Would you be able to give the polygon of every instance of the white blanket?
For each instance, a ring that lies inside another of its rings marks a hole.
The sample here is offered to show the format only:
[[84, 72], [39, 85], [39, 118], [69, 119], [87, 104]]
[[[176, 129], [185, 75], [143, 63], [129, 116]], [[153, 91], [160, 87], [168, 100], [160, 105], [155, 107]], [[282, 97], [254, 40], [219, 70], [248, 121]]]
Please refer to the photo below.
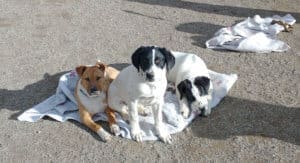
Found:
[[[74, 70], [70, 72], [65, 74], [60, 78], [56, 93], [44, 101], [29, 109], [19, 116], [18, 120], [22, 121], [35, 122], [39, 120], [45, 116], [48, 116], [58, 121], [63, 122], [69, 119], [72, 119], [80, 122], [80, 119], [76, 102], [74, 95], [74, 91], [78, 77]], [[168, 90], [165, 95], [165, 103], [163, 106], [163, 110], [164, 116], [163, 120], [167, 131], [172, 134], [182, 131], [199, 113], [194, 112], [188, 119], [184, 119], [179, 113], [179, 105], [175, 94]], [[237, 79], [237, 75], [235, 74], [228, 75], [217, 73], [213, 71], [210, 71], [210, 75], [212, 79], [214, 88], [213, 95], [213, 107], [215, 107], [220, 101], [228, 92]], [[145, 117], [141, 116], [139, 117], [141, 129], [145, 132], [145, 137], [144, 135], [143, 140], [157, 140], [158, 138], [155, 134], [154, 125], [154, 121], [152, 115]], [[117, 122], [121, 129], [121, 136], [126, 138], [131, 139], [130, 131], [130, 127], [117, 113]], [[107, 116], [103, 113], [99, 113], [92, 118], [96, 121], [102, 120], [107, 122]]]
[[287, 24], [292, 25], [296, 22], [295, 18], [288, 14], [282, 17], [275, 15], [271, 18], [271, 17], [262, 18], [258, 15], [256, 15], [252, 18], [248, 18], [245, 20], [231, 27], [222, 28], [213, 35], [215, 36], [206, 42], [206, 47], [214, 49], [224, 49], [236, 51], [256, 52], [261, 53], [265, 53], [273, 51], [276, 52], [280, 52], [287, 51], [290, 47], [284, 42], [277, 39], [275, 35], [284, 30], [283, 26], [276, 23], [274, 25], [271, 21], [280, 21]]

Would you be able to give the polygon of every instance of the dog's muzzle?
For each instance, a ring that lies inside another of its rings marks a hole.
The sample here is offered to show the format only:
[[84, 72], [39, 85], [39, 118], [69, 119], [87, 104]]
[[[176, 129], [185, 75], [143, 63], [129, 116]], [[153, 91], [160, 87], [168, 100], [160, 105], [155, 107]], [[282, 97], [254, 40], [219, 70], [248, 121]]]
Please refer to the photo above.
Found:
[[199, 107], [200, 112], [200, 116], [205, 117], [206, 117], [211, 114], [211, 107], [210, 109], [207, 105], [206, 107], [200, 108]]
[[200, 116], [205, 117], [205, 108], [203, 107], [204, 108], [199, 108], [200, 112]]
[[152, 82], [154, 81], [154, 74], [152, 73], [146, 73], [146, 80]]
[[91, 94], [95, 93], [97, 90], [97, 88], [96, 87], [92, 87], [90, 90]]
[[90, 90], [90, 95], [93, 96], [101, 94], [100, 93], [100, 92], [96, 87], [92, 87]]

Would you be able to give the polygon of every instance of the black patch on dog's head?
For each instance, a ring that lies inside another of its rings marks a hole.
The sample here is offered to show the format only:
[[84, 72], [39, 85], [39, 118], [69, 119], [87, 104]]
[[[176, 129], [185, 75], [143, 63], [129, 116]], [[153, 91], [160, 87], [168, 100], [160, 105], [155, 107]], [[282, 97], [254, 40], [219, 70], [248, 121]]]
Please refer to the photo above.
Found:
[[140, 68], [144, 71], [150, 68], [153, 63], [152, 62], [152, 49], [155, 47], [149, 47], [141, 46], [133, 53], [131, 59], [132, 59], [132, 63], [136, 68], [139, 72]]
[[159, 51], [164, 55], [166, 64], [167, 64], [167, 71], [169, 71], [175, 64], [175, 58], [170, 51], [165, 48], [158, 48]]
[[199, 76], [195, 78], [194, 81], [195, 86], [198, 88], [200, 96], [206, 95], [208, 94], [208, 90], [210, 86], [210, 79], [208, 77], [202, 76], [201, 77]]
[[[145, 72], [147, 70], [154, 64], [159, 67], [162, 69], [163, 69], [166, 64], [167, 70], [169, 70], [174, 66], [175, 62], [175, 57], [171, 54], [172, 53], [164, 48], [163, 48], [151, 46], [141, 46], [133, 53], [131, 59], [132, 59], [132, 63], [136, 68], [139, 72], [140, 68]], [[154, 62], [153, 64], [153, 57], [152, 55], [154, 49], [154, 54], [155, 54]]]
[[193, 94], [191, 88], [192, 90], [192, 84], [190, 80], [186, 79], [182, 81], [177, 85], [177, 88], [179, 92], [180, 96], [180, 100], [183, 100], [181, 99], [186, 98], [187, 101], [189, 105], [196, 100], [196, 99]]

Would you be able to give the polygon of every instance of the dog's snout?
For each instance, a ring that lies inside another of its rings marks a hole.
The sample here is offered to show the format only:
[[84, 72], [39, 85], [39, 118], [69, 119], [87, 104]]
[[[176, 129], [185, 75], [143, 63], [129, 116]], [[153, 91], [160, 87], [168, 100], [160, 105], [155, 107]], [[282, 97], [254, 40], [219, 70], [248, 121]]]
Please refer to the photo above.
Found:
[[207, 116], [205, 114], [205, 108], [203, 107], [204, 108], [199, 108], [200, 112], [200, 116], [203, 117]]
[[91, 88], [90, 91], [92, 93], [96, 92], [97, 90], [97, 88], [95, 86]]
[[146, 77], [149, 81], [153, 81], [154, 79], [154, 74], [152, 73], [146, 73]]

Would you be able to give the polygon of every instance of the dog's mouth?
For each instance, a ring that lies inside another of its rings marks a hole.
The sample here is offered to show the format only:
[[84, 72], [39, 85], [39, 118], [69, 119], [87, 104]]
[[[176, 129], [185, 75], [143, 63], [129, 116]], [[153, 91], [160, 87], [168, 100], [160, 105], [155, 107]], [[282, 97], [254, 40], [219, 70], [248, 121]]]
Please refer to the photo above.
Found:
[[89, 95], [93, 97], [93, 96], [97, 96], [100, 95], [101, 92], [99, 91], [93, 91], [95, 92], [91, 92]]
[[146, 78], [146, 81], [150, 82], [154, 82], [154, 78]]
[[87, 92], [87, 91], [80, 89], [81, 93], [88, 97], [96, 97], [100, 95], [102, 93], [99, 91], [94, 91], [90, 93]]

